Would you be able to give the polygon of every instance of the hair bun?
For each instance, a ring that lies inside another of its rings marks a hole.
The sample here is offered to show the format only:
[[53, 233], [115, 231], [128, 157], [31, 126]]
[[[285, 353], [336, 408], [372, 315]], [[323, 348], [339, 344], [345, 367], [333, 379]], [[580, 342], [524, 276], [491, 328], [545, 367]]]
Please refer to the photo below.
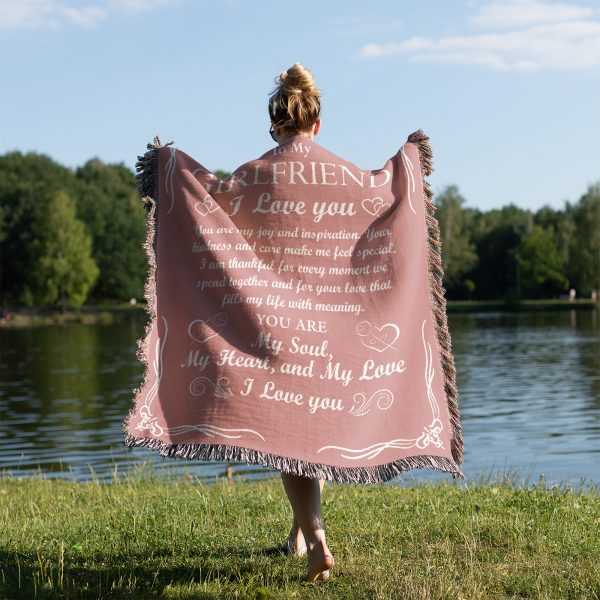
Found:
[[288, 94], [314, 93], [315, 89], [314, 82], [314, 78], [311, 72], [300, 63], [297, 62], [286, 71], [282, 72], [279, 77], [281, 85]]
[[271, 120], [280, 126], [285, 133], [300, 131], [308, 131], [319, 117], [321, 92], [315, 85], [313, 74], [297, 61], [293, 66], [283, 72], [275, 79], [277, 86], [271, 93], [268, 109]]

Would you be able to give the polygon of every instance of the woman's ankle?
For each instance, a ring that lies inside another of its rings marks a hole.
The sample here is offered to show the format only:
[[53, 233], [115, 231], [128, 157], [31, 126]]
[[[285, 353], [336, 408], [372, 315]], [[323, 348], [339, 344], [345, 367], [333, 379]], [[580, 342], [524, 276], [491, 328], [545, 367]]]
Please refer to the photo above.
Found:
[[305, 535], [304, 537], [308, 552], [313, 552], [319, 549], [327, 550], [327, 546], [325, 532], [323, 529], [319, 529], [310, 533], [308, 539]]

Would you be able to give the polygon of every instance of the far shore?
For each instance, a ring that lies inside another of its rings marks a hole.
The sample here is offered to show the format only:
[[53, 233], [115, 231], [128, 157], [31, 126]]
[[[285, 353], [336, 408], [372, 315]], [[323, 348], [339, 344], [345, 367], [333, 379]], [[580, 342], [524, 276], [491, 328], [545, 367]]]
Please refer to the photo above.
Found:
[[[107, 324], [135, 319], [148, 320], [145, 302], [126, 303], [102, 303], [85, 305], [79, 308], [69, 308], [64, 311], [56, 307], [26, 307], [5, 305], [0, 308], [0, 327], [14, 327], [38, 325], [48, 325], [74, 323], [95, 324]], [[447, 312], [484, 312], [577, 309], [600, 309], [600, 300], [595, 301], [586, 298], [573, 300], [565, 299], [549, 299], [525, 300], [515, 303], [508, 303], [501, 300], [483, 301], [447, 300]]]

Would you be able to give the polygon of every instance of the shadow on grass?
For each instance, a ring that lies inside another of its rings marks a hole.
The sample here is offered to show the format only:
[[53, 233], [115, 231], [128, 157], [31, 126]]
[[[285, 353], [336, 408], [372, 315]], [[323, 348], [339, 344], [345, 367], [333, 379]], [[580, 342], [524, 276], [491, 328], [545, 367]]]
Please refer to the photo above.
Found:
[[[254, 578], [260, 568], [253, 559], [263, 557], [288, 558], [281, 546], [271, 546], [255, 549], [245, 549], [234, 546], [219, 546], [208, 550], [188, 551], [185, 558], [196, 565], [192, 568], [185, 566], [169, 566], [169, 558], [182, 559], [173, 549], [165, 547], [146, 552], [111, 555], [110, 565], [98, 558], [92, 565], [87, 559], [81, 558], [82, 564], [72, 561], [68, 566], [34, 553], [0, 551], [0, 597], [4, 599], [107, 598], [162, 598], [167, 586], [178, 588], [175, 597], [207, 600], [215, 598], [223, 598], [223, 589], [212, 592], [199, 590], [204, 586], [229, 587], [239, 588], [236, 597], [257, 599], [274, 597], [263, 584], [247, 583]], [[165, 564], [151, 564], [162, 560]], [[286, 585], [282, 578], [281, 585]]]

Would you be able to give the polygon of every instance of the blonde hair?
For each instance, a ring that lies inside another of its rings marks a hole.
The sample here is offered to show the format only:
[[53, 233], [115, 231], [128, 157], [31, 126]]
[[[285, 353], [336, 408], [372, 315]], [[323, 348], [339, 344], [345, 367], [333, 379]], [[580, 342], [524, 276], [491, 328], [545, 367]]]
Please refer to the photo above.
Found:
[[271, 93], [268, 105], [269, 115], [276, 126], [281, 127], [284, 135], [309, 131], [319, 117], [321, 107], [320, 100], [322, 92], [314, 86], [314, 77], [311, 72], [297, 61], [293, 66], [279, 75], [275, 80], [277, 86]]

